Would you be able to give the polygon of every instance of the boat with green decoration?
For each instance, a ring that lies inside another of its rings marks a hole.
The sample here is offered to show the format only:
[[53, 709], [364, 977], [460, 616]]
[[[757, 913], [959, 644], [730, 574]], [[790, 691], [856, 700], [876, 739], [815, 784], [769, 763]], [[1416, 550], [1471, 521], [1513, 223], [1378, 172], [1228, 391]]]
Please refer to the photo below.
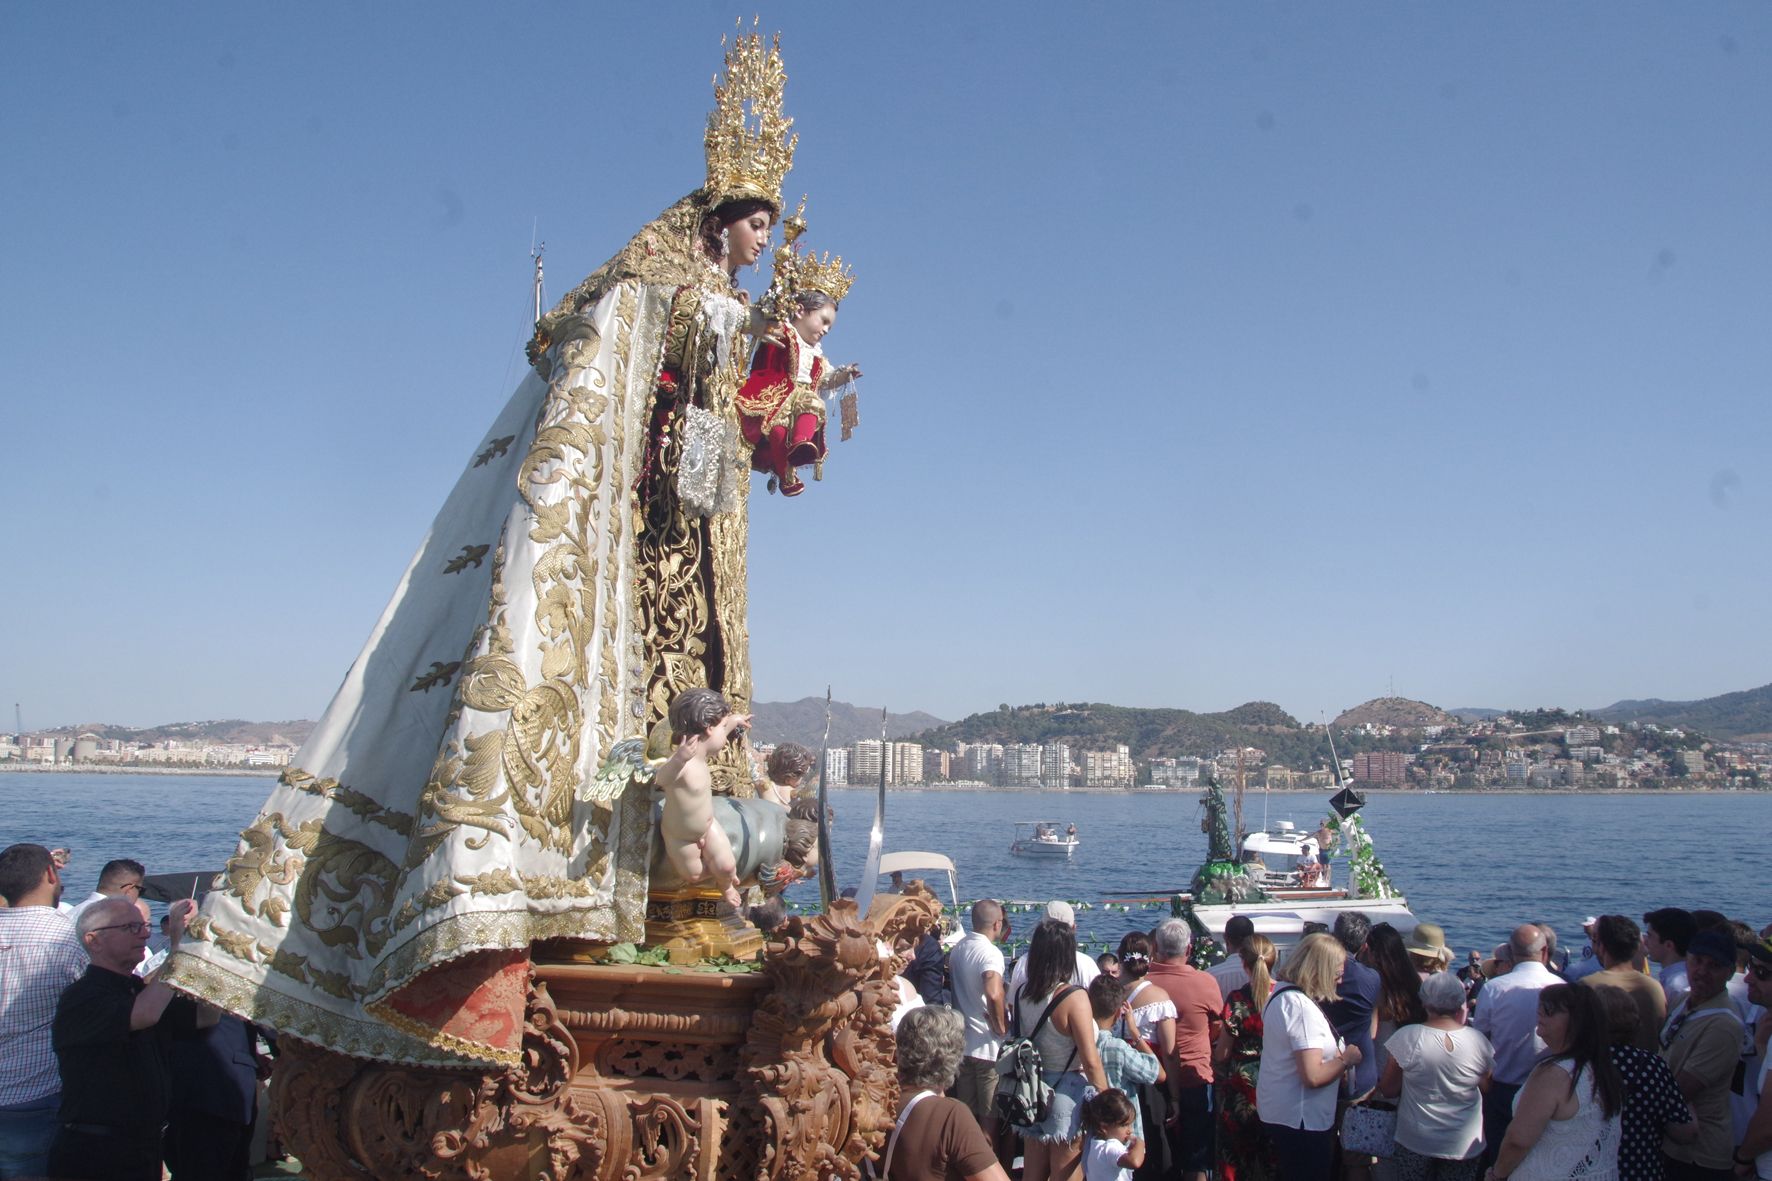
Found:
[[[1406, 936], [1417, 924], [1404, 896], [1389, 879], [1358, 814], [1365, 801], [1353, 788], [1343, 787], [1329, 801], [1331, 813], [1314, 832], [1304, 832], [1285, 820], [1234, 840], [1232, 811], [1217, 780], [1209, 780], [1201, 798], [1203, 831], [1208, 835], [1208, 857], [1195, 873], [1189, 891], [1176, 899], [1177, 911], [1197, 929], [1221, 941], [1225, 926], [1234, 914], [1249, 917], [1257, 931], [1282, 946], [1291, 945], [1319, 924], [1330, 927], [1342, 911], [1359, 910], [1375, 922], [1389, 922]], [[1346, 880], [1335, 881], [1336, 851]], [[1241, 815], [1240, 792], [1235, 814]]]

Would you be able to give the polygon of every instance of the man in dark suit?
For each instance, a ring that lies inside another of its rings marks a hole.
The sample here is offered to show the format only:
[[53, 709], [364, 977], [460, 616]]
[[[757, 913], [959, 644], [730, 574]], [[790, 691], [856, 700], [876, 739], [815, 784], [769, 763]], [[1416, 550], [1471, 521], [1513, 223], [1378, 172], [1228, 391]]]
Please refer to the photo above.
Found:
[[174, 1181], [241, 1181], [250, 1176], [249, 1154], [257, 1108], [258, 1060], [254, 1027], [235, 1017], [224, 1015], [219, 1023], [186, 1040], [175, 1041], [172, 1051], [173, 1090], [165, 1141], [165, 1158]]

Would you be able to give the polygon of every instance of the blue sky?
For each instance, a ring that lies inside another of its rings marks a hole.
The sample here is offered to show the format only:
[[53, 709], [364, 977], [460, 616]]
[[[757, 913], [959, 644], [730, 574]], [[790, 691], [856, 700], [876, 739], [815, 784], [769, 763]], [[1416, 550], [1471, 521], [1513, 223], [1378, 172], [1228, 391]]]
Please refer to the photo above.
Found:
[[[759, 698], [815, 694], [955, 717], [1005, 701], [1093, 700], [1214, 710], [1261, 697], [1310, 721], [1390, 690], [1443, 705], [1601, 705], [1626, 696], [1698, 697], [1772, 681], [1772, 501], [1764, 462], [1772, 432], [1772, 8], [1762, 4], [763, 5], [763, 27], [781, 29], [801, 149], [789, 188], [811, 193], [809, 245], [842, 252], [860, 276], [826, 351], [863, 364], [862, 427], [802, 498], [752, 500], [751, 627]], [[0, 488], [11, 546], [0, 568], [0, 703], [23, 702], [27, 725], [318, 716], [459, 469], [521, 373], [532, 227], [546, 240], [550, 298], [574, 283], [702, 177], [700, 135], [729, 5], [313, 4], [296, 6], [11, 4], [0, 10]]]

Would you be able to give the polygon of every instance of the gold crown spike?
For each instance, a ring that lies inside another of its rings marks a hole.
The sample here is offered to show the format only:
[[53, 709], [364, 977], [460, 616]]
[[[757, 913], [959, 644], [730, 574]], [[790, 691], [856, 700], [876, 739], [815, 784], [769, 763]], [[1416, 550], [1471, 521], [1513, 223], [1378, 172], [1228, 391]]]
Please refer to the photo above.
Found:
[[822, 258], [810, 252], [800, 260], [796, 269], [796, 289], [821, 291], [829, 295], [839, 303], [845, 298], [854, 281], [853, 273], [845, 267], [840, 256], [833, 257], [827, 252]]
[[707, 169], [706, 190], [712, 207], [734, 200], [755, 198], [767, 201], [779, 211], [783, 181], [791, 167], [798, 137], [789, 133], [793, 121], [782, 113], [782, 97], [786, 78], [777, 35], [767, 49], [759, 32], [737, 33], [725, 56], [724, 77], [714, 79], [715, 105], [708, 118], [705, 142]]

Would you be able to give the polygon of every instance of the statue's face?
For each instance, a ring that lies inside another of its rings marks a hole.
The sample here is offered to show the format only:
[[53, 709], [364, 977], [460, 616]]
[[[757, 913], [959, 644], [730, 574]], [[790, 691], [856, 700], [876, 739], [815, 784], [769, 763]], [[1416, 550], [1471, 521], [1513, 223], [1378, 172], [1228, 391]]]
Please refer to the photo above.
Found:
[[793, 319], [793, 325], [800, 338], [808, 345], [818, 345], [830, 330], [836, 317], [837, 307], [828, 304], [801, 313]]
[[725, 226], [727, 238], [727, 266], [733, 270], [756, 263], [769, 242], [773, 218], [768, 210], [757, 210]]

